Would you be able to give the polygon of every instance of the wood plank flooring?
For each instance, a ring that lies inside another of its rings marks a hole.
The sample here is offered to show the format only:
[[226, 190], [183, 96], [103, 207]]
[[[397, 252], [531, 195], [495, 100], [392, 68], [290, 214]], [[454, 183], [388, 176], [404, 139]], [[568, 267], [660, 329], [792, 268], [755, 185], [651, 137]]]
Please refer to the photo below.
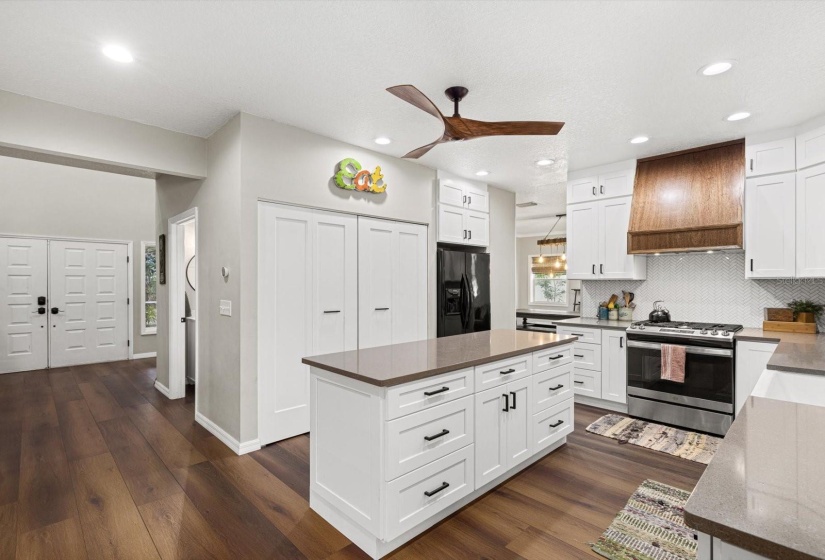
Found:
[[[368, 557], [309, 508], [309, 438], [302, 435], [239, 458], [194, 420], [194, 401], [191, 390], [185, 399], [170, 401], [154, 390], [154, 359], [0, 375], [0, 559], [184, 559], [363, 559]], [[587, 545], [599, 537], [639, 484], [649, 478], [692, 491], [705, 466], [586, 433], [584, 428], [606, 411], [577, 405], [575, 432], [568, 437], [569, 443], [390, 555], [395, 559], [431, 558], [552, 559], [598, 558]]]

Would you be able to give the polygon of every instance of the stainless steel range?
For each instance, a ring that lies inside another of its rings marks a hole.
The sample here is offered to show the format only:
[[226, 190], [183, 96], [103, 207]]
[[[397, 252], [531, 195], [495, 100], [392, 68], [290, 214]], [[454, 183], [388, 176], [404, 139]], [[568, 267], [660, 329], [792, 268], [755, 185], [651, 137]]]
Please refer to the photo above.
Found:
[[[735, 350], [734, 333], [742, 329], [741, 325], [709, 323], [644, 321], [633, 323], [627, 330], [628, 413], [634, 416], [716, 434], [724, 435], [732, 423], [734, 411], [735, 363]], [[662, 379], [661, 344], [675, 344], [686, 347], [685, 375], [684, 384]]]

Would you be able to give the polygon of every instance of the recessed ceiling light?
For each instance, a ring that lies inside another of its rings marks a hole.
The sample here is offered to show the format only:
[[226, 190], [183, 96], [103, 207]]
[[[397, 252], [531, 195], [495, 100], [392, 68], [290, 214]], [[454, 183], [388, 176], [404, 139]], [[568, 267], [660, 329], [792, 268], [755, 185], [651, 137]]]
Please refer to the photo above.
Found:
[[541, 166], [547, 166], [552, 165], [556, 161], [552, 159], [541, 159], [536, 162], [536, 165]]
[[134, 59], [130, 51], [124, 47], [119, 45], [110, 44], [104, 46], [102, 49], [103, 54], [109, 58], [118, 62], [125, 63], [131, 63]]
[[391, 139], [386, 137], [378, 137], [374, 140], [376, 144], [382, 145], [386, 145], [391, 143]]
[[484, 170], [480, 170], [475, 173], [478, 176], [486, 176], [490, 173], [488, 171]]
[[721, 74], [731, 69], [733, 65], [731, 61], [721, 61], [709, 64], [700, 69], [701, 74], [705, 76], [713, 76]]
[[639, 144], [647, 142], [649, 138], [645, 136], [639, 136], [632, 138], [629, 143], [635, 144]]
[[737, 121], [745, 119], [751, 116], [752, 115], [748, 112], [739, 112], [732, 114], [727, 117], [726, 118], [727, 121]]

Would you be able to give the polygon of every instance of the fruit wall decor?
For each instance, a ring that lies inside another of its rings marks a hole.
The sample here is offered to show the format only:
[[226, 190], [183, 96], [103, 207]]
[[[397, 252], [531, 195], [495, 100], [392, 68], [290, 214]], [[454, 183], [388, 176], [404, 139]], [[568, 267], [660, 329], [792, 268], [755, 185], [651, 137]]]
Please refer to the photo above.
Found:
[[362, 168], [361, 164], [356, 160], [352, 158], [346, 158], [338, 163], [337, 171], [333, 179], [335, 184], [341, 189], [350, 190], [354, 190], [372, 193], [382, 193], [386, 191], [387, 186], [382, 175], [380, 166], [376, 166], [375, 171], [371, 172]]

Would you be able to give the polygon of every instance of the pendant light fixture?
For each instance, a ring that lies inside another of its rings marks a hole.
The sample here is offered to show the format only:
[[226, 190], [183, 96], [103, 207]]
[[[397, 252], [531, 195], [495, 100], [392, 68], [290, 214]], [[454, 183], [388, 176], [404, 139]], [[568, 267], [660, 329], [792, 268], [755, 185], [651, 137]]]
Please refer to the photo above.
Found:
[[[555, 222], [543, 239], [537, 242], [540, 249], [540, 253], [538, 258], [534, 260], [532, 269], [534, 273], [547, 274], [557, 273], [567, 269], [566, 256], [566, 237], [551, 238], [550, 236], [560, 221], [567, 214], [557, 214]], [[546, 258], [543, 253], [543, 248], [548, 245], [550, 254]]]

